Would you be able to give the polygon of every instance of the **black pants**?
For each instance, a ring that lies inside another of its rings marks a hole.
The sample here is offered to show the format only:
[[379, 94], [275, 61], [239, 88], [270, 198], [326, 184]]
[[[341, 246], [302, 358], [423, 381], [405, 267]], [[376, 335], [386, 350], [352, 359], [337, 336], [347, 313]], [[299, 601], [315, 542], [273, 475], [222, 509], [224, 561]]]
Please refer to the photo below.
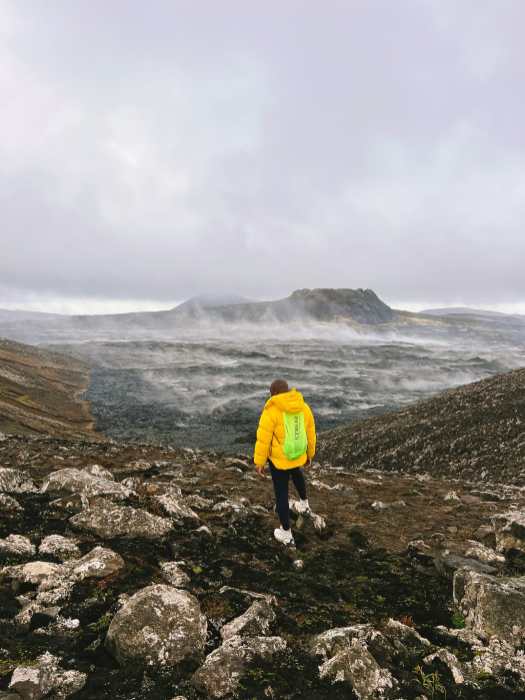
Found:
[[270, 469], [275, 493], [277, 513], [283, 529], [287, 530], [290, 528], [289, 507], [288, 497], [289, 477], [291, 477], [294, 485], [301, 499], [306, 499], [306, 485], [302, 469], [299, 467], [291, 469], [283, 470], [276, 468], [271, 461], [269, 461]]

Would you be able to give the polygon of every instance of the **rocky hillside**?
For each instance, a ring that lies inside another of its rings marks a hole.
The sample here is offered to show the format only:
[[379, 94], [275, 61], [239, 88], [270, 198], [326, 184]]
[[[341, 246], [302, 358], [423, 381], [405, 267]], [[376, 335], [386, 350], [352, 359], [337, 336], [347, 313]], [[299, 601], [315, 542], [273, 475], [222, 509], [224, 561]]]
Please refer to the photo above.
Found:
[[435, 479], [424, 475], [384, 474], [374, 471], [350, 473], [326, 463], [314, 465], [308, 474], [312, 517], [292, 516], [298, 549], [284, 550], [270, 536], [275, 523], [271, 481], [259, 479], [242, 457], [146, 445], [63, 441], [49, 438], [4, 437], [0, 443], [0, 695], [11, 700], [53, 698], [133, 700], [202, 700], [213, 698], [335, 700], [347, 699], [519, 700], [525, 692], [525, 590], [523, 572], [525, 493], [518, 487]]
[[89, 366], [83, 362], [60, 354], [48, 352], [35, 347], [0, 339], [0, 431], [6, 433], [29, 434], [46, 434], [77, 437], [84, 435], [93, 435], [93, 421], [89, 411], [88, 403], [79, 397], [87, 389], [89, 378]]
[[319, 442], [319, 456], [353, 471], [366, 468], [413, 473], [427, 472], [434, 475], [486, 480], [525, 485], [525, 369], [520, 369], [447, 391], [432, 399], [423, 401], [403, 410], [368, 419], [349, 426], [337, 428], [323, 434]]

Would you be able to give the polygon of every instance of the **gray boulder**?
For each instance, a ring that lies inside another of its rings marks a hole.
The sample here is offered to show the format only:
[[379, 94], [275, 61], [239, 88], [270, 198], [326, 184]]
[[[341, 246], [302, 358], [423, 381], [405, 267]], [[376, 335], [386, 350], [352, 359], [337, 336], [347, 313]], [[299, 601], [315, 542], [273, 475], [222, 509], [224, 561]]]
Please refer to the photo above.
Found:
[[517, 639], [525, 638], [525, 577], [496, 577], [466, 569], [459, 569], [454, 576], [454, 599], [464, 615], [467, 626], [483, 639], [488, 639], [493, 635], [512, 643]]
[[40, 544], [39, 549], [39, 554], [44, 554], [53, 556], [62, 561], [73, 558], [77, 558], [80, 557], [80, 550], [74, 540], [55, 533], [44, 538]]
[[360, 700], [379, 700], [393, 697], [396, 689], [396, 682], [389, 670], [381, 667], [376, 661], [363, 642], [356, 638], [352, 640], [350, 646], [323, 663], [319, 669], [320, 678], [329, 678], [334, 682], [346, 682], [350, 683], [355, 694]]
[[133, 491], [113, 479], [111, 475], [100, 467], [94, 470], [95, 465], [89, 469], [80, 470], [75, 468], [67, 468], [56, 471], [48, 475], [42, 487], [42, 491], [54, 494], [63, 492], [83, 494], [87, 497], [102, 496], [112, 497], [121, 500], [125, 499], [132, 495]]
[[264, 600], [257, 600], [240, 616], [229, 622], [221, 628], [221, 636], [224, 641], [235, 636], [261, 636], [269, 633], [270, 627], [276, 617], [274, 610], [268, 601]]
[[83, 580], [87, 578], [103, 578], [119, 572], [125, 568], [125, 564], [124, 560], [121, 556], [110, 549], [99, 546], [97, 546], [79, 560], [71, 562], [72, 570], [72, 574], [76, 580]]
[[39, 490], [26, 472], [17, 469], [0, 467], [0, 492], [11, 494], [35, 493]]
[[106, 645], [108, 649], [121, 665], [132, 664], [154, 667], [172, 667], [185, 660], [199, 658], [205, 647], [207, 628], [207, 623], [196, 598], [186, 591], [180, 590], [170, 586], [158, 584], [144, 588], [133, 595], [116, 614], [109, 627], [106, 639]]
[[131, 538], [136, 537], [147, 539], [156, 539], [164, 536], [173, 528], [170, 520], [152, 514], [142, 509], [118, 505], [104, 499], [99, 499], [90, 510], [86, 509], [68, 519], [70, 523], [75, 529], [94, 534], [103, 539], [127, 537]]
[[248, 669], [249, 665], [259, 660], [269, 660], [276, 654], [285, 650], [287, 645], [281, 637], [247, 637], [233, 636], [224, 642], [220, 647], [209, 654], [200, 669], [194, 674], [192, 681], [195, 686], [207, 694], [211, 698], [222, 698], [235, 693], [238, 687], [241, 676]]

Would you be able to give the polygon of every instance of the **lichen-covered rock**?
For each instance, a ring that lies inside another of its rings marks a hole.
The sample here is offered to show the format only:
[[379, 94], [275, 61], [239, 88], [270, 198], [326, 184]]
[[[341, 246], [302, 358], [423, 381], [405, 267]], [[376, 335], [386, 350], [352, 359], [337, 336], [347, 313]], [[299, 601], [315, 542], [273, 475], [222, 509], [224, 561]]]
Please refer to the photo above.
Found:
[[525, 637], [525, 577], [510, 577], [500, 578], [480, 573], [467, 569], [461, 569], [454, 575], [454, 599], [464, 615], [467, 626], [483, 639], [488, 639], [493, 635], [510, 642]]
[[356, 625], [345, 627], [333, 628], [315, 636], [312, 642], [311, 650], [314, 655], [320, 657], [325, 661], [333, 657], [339, 653], [350, 648], [354, 639], [364, 640], [369, 637], [374, 628], [371, 624], [356, 624]]
[[177, 588], [185, 588], [190, 582], [190, 578], [187, 573], [183, 570], [177, 562], [163, 562], [160, 566], [162, 576], [167, 583]]
[[0, 492], [11, 494], [36, 493], [38, 490], [33, 481], [26, 472], [17, 469], [0, 467]]
[[[122, 500], [127, 498], [134, 493], [125, 486], [111, 478], [99, 475], [100, 468], [92, 474], [88, 469], [82, 470], [71, 468], [64, 468], [48, 475], [42, 487], [42, 491], [54, 494], [63, 492], [83, 494], [88, 497], [101, 496], [105, 496]], [[102, 470], [101, 474], [105, 474], [105, 470]]]
[[[325, 661], [339, 653], [351, 647], [354, 640], [359, 640], [372, 654], [380, 664], [391, 663], [394, 654], [398, 653], [401, 646], [398, 641], [396, 645], [380, 631], [375, 628], [370, 624], [358, 624], [348, 627], [331, 629], [314, 637], [312, 645], [312, 653]], [[392, 637], [398, 637], [391, 629], [389, 633]]]
[[125, 568], [125, 564], [124, 560], [121, 556], [110, 549], [99, 546], [97, 546], [79, 560], [71, 562], [72, 568], [72, 574], [76, 580], [83, 580], [87, 578], [103, 578], [119, 572]]
[[123, 506], [101, 499], [96, 502], [89, 510], [84, 510], [70, 518], [69, 522], [74, 528], [94, 534], [103, 539], [127, 537], [131, 538], [136, 537], [147, 539], [155, 539], [163, 537], [173, 528], [170, 520], [152, 514], [142, 509], [137, 509], [130, 506]]
[[17, 667], [13, 673], [9, 688], [15, 692], [24, 700], [38, 700], [52, 693], [54, 700], [63, 700], [82, 689], [86, 681], [87, 675], [76, 670], [64, 671], [59, 666], [59, 659], [47, 652], [39, 656], [35, 665]]
[[319, 668], [320, 677], [330, 679], [334, 682], [346, 682], [350, 683], [355, 694], [360, 700], [378, 700], [393, 697], [396, 687], [396, 682], [389, 670], [381, 667], [376, 661], [363, 642], [356, 638], [352, 640], [350, 646], [323, 663]]
[[474, 655], [471, 661], [465, 664], [467, 671], [476, 676], [480, 674], [487, 674], [496, 677], [508, 677], [509, 673], [516, 676], [520, 684], [522, 691], [525, 691], [525, 654], [522, 649], [516, 651], [512, 644], [496, 637], [492, 637], [486, 647], [480, 643], [474, 645], [473, 648]]
[[68, 573], [68, 569], [65, 565], [42, 561], [36, 561], [23, 564], [5, 567], [1, 570], [2, 577], [21, 582], [40, 586], [44, 583], [48, 584], [52, 580], [63, 579]]
[[463, 684], [465, 680], [464, 673], [456, 656], [446, 649], [442, 648], [424, 658], [423, 661], [426, 665], [431, 665], [438, 661], [446, 667], [451, 675], [455, 684]]
[[200, 521], [199, 516], [185, 503], [183, 498], [170, 493], [166, 493], [153, 498], [163, 509], [166, 514], [175, 519], [180, 521], [187, 520]]
[[34, 556], [36, 552], [36, 548], [26, 536], [12, 534], [4, 539], [0, 539], [0, 554], [11, 555], [22, 557], [29, 557]]
[[496, 541], [496, 548], [498, 552], [504, 552], [517, 551], [525, 553], [525, 512], [521, 511], [510, 511], [510, 512], [496, 515], [491, 518], [493, 524]]
[[27, 600], [22, 597], [20, 601], [22, 609], [14, 618], [15, 624], [24, 629], [30, 626], [33, 617], [38, 614], [53, 620], [57, 617], [62, 607], [68, 600], [76, 582], [89, 578], [103, 578], [124, 569], [125, 563], [121, 556], [109, 549], [101, 547], [96, 547], [80, 559], [74, 559], [61, 564], [39, 561], [5, 567], [0, 572], [2, 578], [11, 582], [12, 587], [16, 590], [20, 584], [31, 584], [36, 587], [36, 593]]
[[23, 508], [20, 504], [15, 498], [4, 493], [0, 493], [0, 512], [11, 513], [15, 514], [23, 512]]
[[196, 687], [202, 690], [211, 698], [221, 698], [235, 693], [238, 687], [241, 676], [248, 669], [249, 665], [258, 660], [270, 660], [276, 654], [286, 649], [286, 642], [280, 637], [246, 637], [234, 636], [225, 641], [222, 645], [207, 656], [202, 666], [194, 675], [192, 681]]
[[172, 667], [185, 660], [198, 658], [203, 652], [206, 640], [207, 622], [201, 611], [197, 599], [188, 592], [170, 586], [158, 584], [144, 588], [133, 595], [115, 615], [108, 630], [105, 645], [121, 665], [129, 663], [155, 667]]
[[271, 605], [265, 600], [258, 600], [253, 603], [242, 615], [229, 622], [221, 628], [221, 634], [223, 641], [235, 636], [262, 636], [268, 634], [272, 623], [276, 617], [275, 613]]
[[432, 646], [430, 641], [418, 633], [415, 629], [396, 620], [390, 618], [381, 630], [383, 634], [393, 646], [396, 652], [401, 653], [406, 653], [406, 649], [409, 648], [422, 652], [428, 649]]
[[73, 558], [77, 558], [81, 555], [80, 550], [74, 540], [55, 533], [44, 538], [40, 544], [39, 549], [39, 554], [44, 554], [54, 556], [54, 557], [63, 561]]

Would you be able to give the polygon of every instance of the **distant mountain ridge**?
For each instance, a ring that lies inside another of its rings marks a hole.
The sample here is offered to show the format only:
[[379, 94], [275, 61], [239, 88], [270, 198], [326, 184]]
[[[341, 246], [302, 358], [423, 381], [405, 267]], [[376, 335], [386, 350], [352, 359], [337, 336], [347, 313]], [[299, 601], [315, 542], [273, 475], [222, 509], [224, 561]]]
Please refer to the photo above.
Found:
[[87, 338], [114, 334], [124, 338], [145, 334], [170, 334], [179, 331], [196, 331], [219, 324], [233, 324], [334, 322], [341, 321], [370, 326], [389, 323], [398, 315], [370, 289], [302, 289], [294, 291], [289, 297], [273, 301], [250, 301], [236, 295], [195, 297], [169, 310], [96, 315], [75, 315], [69, 316], [49, 315], [33, 318], [0, 318], [0, 336], [31, 343], [46, 342], [59, 342], [76, 334], [80, 337]]
[[274, 301], [248, 302], [222, 305], [204, 306], [192, 300], [166, 313], [172, 318], [187, 322], [191, 320], [206, 320], [212, 322], [217, 321], [229, 323], [254, 323], [259, 321], [276, 322], [308, 321], [327, 322], [338, 320], [351, 320], [357, 323], [370, 325], [388, 322], [394, 318], [394, 311], [386, 304], [371, 289], [302, 289], [294, 291], [289, 297]]

